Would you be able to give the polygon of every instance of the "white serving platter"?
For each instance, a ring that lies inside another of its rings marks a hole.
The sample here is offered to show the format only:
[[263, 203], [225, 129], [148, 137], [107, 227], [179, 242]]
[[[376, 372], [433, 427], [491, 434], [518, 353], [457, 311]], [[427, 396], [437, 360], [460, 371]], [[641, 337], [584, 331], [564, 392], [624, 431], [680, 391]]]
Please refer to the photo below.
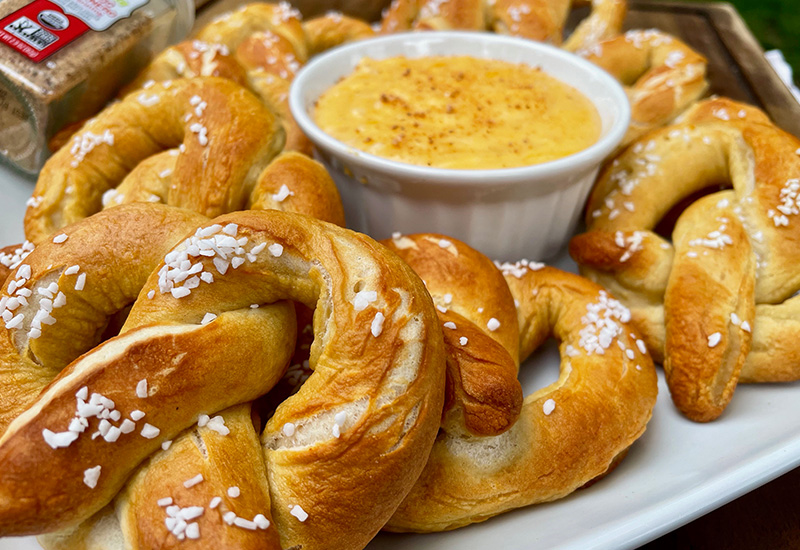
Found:
[[[659, 396], [653, 417], [644, 436], [635, 444], [622, 464], [605, 479], [560, 501], [514, 511], [477, 525], [446, 533], [423, 535], [380, 534], [369, 546], [369, 550], [492, 550], [543, 549], [578, 550], [635, 548], [712, 510], [796, 467], [800, 459], [800, 383], [739, 386], [730, 406], [721, 418], [711, 424], [696, 424], [680, 416], [671, 403], [663, 376], [659, 375]], [[18, 243], [23, 239], [22, 220], [26, 201], [33, 189], [34, 183], [0, 166], [0, 245]], [[526, 394], [557, 379], [558, 355], [552, 344], [523, 365], [521, 377]], [[33, 537], [0, 539], [0, 550], [34, 550], [40, 548]], [[561, 268], [576, 270], [565, 254], [553, 262]]]

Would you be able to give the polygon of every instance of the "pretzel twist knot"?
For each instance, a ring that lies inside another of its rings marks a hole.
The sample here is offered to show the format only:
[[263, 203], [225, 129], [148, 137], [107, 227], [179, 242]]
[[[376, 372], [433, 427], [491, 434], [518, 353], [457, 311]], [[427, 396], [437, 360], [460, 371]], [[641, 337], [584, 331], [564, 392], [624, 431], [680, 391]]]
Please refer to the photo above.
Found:
[[[494, 266], [480, 268], [479, 254], [452, 238], [443, 246], [438, 235], [401, 236], [386, 243], [421, 273], [437, 304], [445, 338], [452, 398], [448, 400], [441, 430], [422, 476], [388, 523], [387, 530], [426, 532], [452, 529], [483, 520], [511, 509], [561, 498], [609, 471], [643, 432], [654, 407], [657, 392], [655, 370], [643, 342], [627, 323], [629, 311], [595, 284], [579, 276], [528, 263], [502, 265], [503, 275]], [[515, 375], [517, 355], [524, 360], [551, 334], [560, 341], [561, 369], [558, 381], [531, 394], [519, 403], [520, 389]], [[474, 429], [477, 418], [504, 419], [505, 423], [494, 423], [494, 431]], [[504, 311], [516, 311], [518, 319], [497, 318]], [[446, 266], [436, 279], [434, 266]], [[446, 278], [455, 282], [447, 293]], [[481, 298], [475, 297], [474, 288], [481, 288]], [[506, 307], [517, 301], [517, 310]], [[508, 339], [518, 333], [516, 342]]]
[[[411, 30], [489, 30], [562, 46], [564, 27], [573, 2], [569, 0], [472, 0], [393, 0], [390, 6], [382, 13], [381, 32], [388, 33]], [[591, 12], [563, 43], [564, 50], [575, 51], [590, 46], [620, 33], [627, 10], [627, 2], [623, 0], [591, 0], [591, 2], [578, 1], [573, 4], [591, 4]]]
[[[286, 400], [267, 423], [260, 440], [239, 430], [249, 415], [236, 408], [225, 413], [238, 434], [237, 445], [250, 441], [248, 467], [260, 474], [245, 487], [253, 491], [246, 504], [261, 503], [260, 516], [245, 520], [257, 527], [242, 536], [257, 538], [261, 547], [362, 548], [390, 516], [421, 471], [438, 428], [444, 385], [444, 356], [434, 307], [419, 278], [400, 259], [367, 237], [307, 217], [275, 211], [245, 211], [206, 222], [166, 255], [161, 267], [150, 275], [119, 334], [68, 365], [25, 412], [12, 421], [0, 440], [0, 534], [5, 535], [41, 532], [74, 526], [109, 503], [138, 464], [195, 422], [208, 427], [208, 415], [262, 395], [282, 376], [294, 346], [294, 310], [282, 300], [294, 300], [316, 308], [310, 364], [315, 371], [298, 393]], [[240, 528], [236, 498], [201, 501], [214, 484], [193, 491], [170, 494], [170, 483], [163, 484], [159, 500], [145, 502], [155, 515], [123, 521], [123, 529], [140, 543], [181, 535], [193, 539], [202, 534]], [[184, 519], [200, 507], [191, 530], [164, 523], [164, 497], [174, 501]], [[202, 476], [193, 480], [169, 480], [185, 490], [202, 481]], [[143, 475], [159, 471], [157, 461]]]
[[[794, 313], [800, 302], [791, 296], [800, 288], [800, 276], [794, 267], [800, 258], [796, 244], [800, 238], [800, 225], [793, 220], [800, 210], [800, 140], [775, 127], [760, 110], [719, 97], [696, 104], [674, 125], [655, 131], [636, 141], [603, 170], [589, 199], [586, 233], [575, 237], [569, 247], [582, 272], [610, 289], [631, 308], [634, 323], [643, 333], [649, 349], [663, 363], [674, 403], [687, 417], [700, 422], [718, 418], [731, 399], [738, 380], [753, 382], [797, 380], [800, 376], [797, 346], [793, 345]], [[715, 192], [691, 203], [678, 217], [669, 243], [655, 232], [656, 227], [671, 211], [710, 189]]]

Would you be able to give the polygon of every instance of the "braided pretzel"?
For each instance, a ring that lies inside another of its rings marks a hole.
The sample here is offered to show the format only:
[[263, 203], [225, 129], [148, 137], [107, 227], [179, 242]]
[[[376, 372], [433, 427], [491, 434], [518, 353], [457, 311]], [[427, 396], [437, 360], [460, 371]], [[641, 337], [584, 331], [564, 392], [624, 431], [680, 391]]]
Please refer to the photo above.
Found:
[[[497, 382], [496, 395], [504, 382], [509, 393], [518, 391], [518, 382], [494, 377], [493, 370], [505, 355], [527, 357], [551, 334], [560, 340], [562, 361], [559, 381], [530, 395], [508, 425], [490, 435], [476, 434], [464, 420], [447, 415], [423, 474], [387, 525], [387, 530], [426, 532], [452, 529], [489, 518], [510, 509], [560, 498], [611, 470], [644, 430], [654, 407], [657, 392], [655, 370], [634, 330], [626, 325], [628, 311], [594, 283], [575, 275], [526, 263], [503, 266], [506, 284], [518, 305], [518, 312], [519, 341], [509, 343], [506, 337], [499, 353], [488, 349], [480, 338], [498, 339], [491, 330], [515, 324], [512, 320], [486, 325], [487, 310], [477, 314], [473, 288], [489, 289], [484, 296], [486, 308], [497, 314], [506, 306], [484, 282], [499, 278], [498, 270], [490, 265], [492, 272], [476, 273], [475, 251], [451, 238], [445, 250], [436, 245], [440, 236], [400, 236], [387, 243], [416, 269], [424, 270], [426, 284], [436, 298], [443, 295], [449, 279], [457, 282], [449, 304], [460, 316], [448, 311], [439, 315], [448, 348], [449, 360], [462, 375], [475, 367], [473, 356], [488, 359], [484, 365], [486, 379]], [[444, 270], [431, 269], [439, 265], [449, 266]]]
[[[785, 322], [798, 305], [792, 294], [800, 288], [800, 275], [792, 268], [800, 258], [796, 244], [800, 234], [793, 217], [798, 211], [797, 198], [800, 187], [800, 140], [776, 128], [760, 110], [722, 98], [697, 103], [676, 125], [657, 130], [636, 141], [602, 171], [589, 202], [588, 232], [573, 239], [569, 249], [584, 273], [609, 288], [631, 307], [634, 323], [643, 331], [649, 350], [663, 362], [674, 403], [688, 418], [704, 422], [719, 417], [731, 398], [737, 381], [779, 381], [800, 379], [796, 348], [787, 337], [795, 322]], [[678, 202], [720, 182], [729, 182], [733, 189], [719, 191], [692, 204], [679, 218], [672, 235], [672, 245], [653, 232], [656, 225]]]
[[706, 80], [706, 59], [676, 38], [655, 29], [629, 31], [622, 35], [598, 43], [577, 53], [607, 71], [624, 84], [631, 104], [631, 124], [622, 143], [627, 144], [652, 129], [663, 125], [673, 120], [706, 91], [708, 84]]
[[[407, 30], [488, 30], [561, 45], [563, 29], [572, 4], [571, 0], [495, 0], [491, 1], [473, 0], [393, 0], [390, 6], [383, 12], [380, 33], [389, 33]], [[627, 2], [623, 0], [591, 0], [592, 11], [588, 17], [582, 21], [562, 46], [569, 51], [576, 51], [619, 34], [627, 9]]]
[[72, 145], [61, 149], [46, 163], [40, 175], [25, 217], [25, 230], [29, 241], [40, 242], [57, 229], [100, 210], [102, 194], [119, 183], [140, 161], [162, 150], [181, 146], [168, 196], [169, 204], [190, 208], [209, 217], [242, 207], [260, 171], [283, 145], [283, 135], [274, 117], [246, 90], [225, 79], [203, 78], [182, 80], [154, 85], [145, 91], [132, 93], [120, 102], [110, 106], [87, 124], [72, 140]]

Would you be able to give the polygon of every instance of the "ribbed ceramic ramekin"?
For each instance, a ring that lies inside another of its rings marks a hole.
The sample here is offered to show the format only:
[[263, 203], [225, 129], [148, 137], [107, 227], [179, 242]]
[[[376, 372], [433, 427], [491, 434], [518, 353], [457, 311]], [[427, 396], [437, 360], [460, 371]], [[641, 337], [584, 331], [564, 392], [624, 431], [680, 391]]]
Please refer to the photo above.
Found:
[[[624, 135], [629, 123], [630, 109], [624, 90], [611, 76], [591, 63], [558, 48], [523, 39], [487, 33], [467, 32], [418, 32], [392, 35], [358, 42], [331, 50], [311, 61], [295, 77], [290, 94], [290, 105], [295, 119], [314, 144], [317, 157], [327, 166], [338, 186], [344, 202], [348, 226], [378, 239], [387, 238], [393, 233], [435, 232], [457, 237], [497, 260], [545, 259], [558, 252], [565, 244], [574, 229], [602, 160], [614, 150]], [[414, 57], [441, 55], [464, 55], [526, 64], [536, 67], [583, 93], [596, 106], [601, 118], [601, 136], [593, 145], [575, 154], [553, 161], [524, 167], [487, 170], [457, 170], [425, 167], [393, 161], [360, 151], [335, 139], [320, 129], [310, 114], [319, 96], [343, 77], [351, 73], [363, 57], [381, 59], [399, 55]]]

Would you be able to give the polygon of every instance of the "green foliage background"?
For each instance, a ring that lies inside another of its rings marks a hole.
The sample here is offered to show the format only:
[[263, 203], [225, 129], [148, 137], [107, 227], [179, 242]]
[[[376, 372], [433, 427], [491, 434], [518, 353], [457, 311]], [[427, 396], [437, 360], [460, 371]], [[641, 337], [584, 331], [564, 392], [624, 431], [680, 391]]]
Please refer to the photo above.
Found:
[[792, 67], [795, 82], [800, 84], [800, 0], [728, 0], [731, 4], [735, 6], [765, 50], [780, 49]]

